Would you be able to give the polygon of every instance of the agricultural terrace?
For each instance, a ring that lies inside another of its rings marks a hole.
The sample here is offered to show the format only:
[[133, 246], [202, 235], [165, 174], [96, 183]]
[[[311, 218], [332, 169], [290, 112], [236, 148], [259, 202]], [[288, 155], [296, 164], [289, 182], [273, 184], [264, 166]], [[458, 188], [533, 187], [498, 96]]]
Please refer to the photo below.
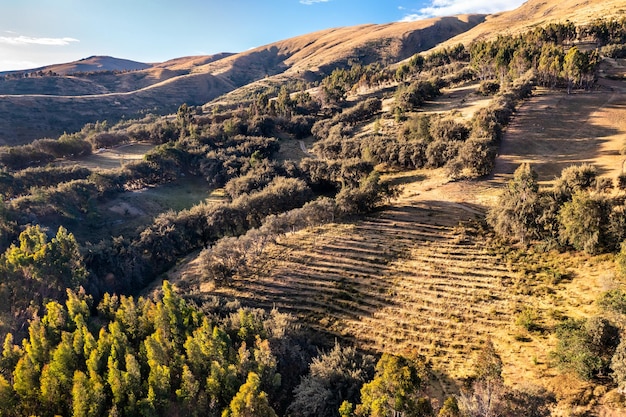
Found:
[[620, 154], [625, 144], [626, 126], [626, 93], [621, 91], [608, 91], [578, 92], [569, 94], [542, 89], [538, 89], [533, 96], [523, 104], [513, 122], [509, 127], [499, 150], [500, 156], [497, 160], [494, 175], [495, 179], [508, 179], [518, 165], [523, 162], [529, 162], [538, 173], [540, 182], [549, 182], [558, 176], [563, 169], [571, 165], [586, 163], [596, 166], [600, 175], [615, 178], [623, 171], [624, 155]]

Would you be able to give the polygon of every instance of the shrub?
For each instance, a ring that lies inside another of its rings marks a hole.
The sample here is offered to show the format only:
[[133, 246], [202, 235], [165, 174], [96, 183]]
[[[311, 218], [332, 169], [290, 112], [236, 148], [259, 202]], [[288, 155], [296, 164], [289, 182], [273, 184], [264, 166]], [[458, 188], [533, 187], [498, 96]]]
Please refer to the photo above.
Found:
[[525, 308], [517, 317], [516, 321], [516, 325], [520, 326], [530, 332], [534, 331], [541, 330], [541, 326], [539, 323], [539, 316], [536, 310], [531, 308]]
[[619, 314], [626, 315], [626, 294], [623, 290], [619, 289], [614, 289], [606, 292], [601, 295], [597, 302], [600, 308], [604, 310]]
[[470, 129], [463, 123], [459, 122], [453, 118], [449, 117], [435, 117], [430, 119], [430, 135], [434, 140], [451, 141], [464, 141], [469, 137]]
[[539, 236], [538, 219], [541, 208], [538, 191], [537, 175], [526, 162], [516, 169], [513, 180], [509, 182], [508, 187], [499, 198], [498, 203], [488, 212], [487, 220], [499, 236], [520, 241], [524, 243]]
[[303, 377], [301, 382], [294, 390], [294, 400], [288, 409], [293, 415], [331, 417], [336, 416], [339, 408], [346, 401], [356, 402], [359, 397], [359, 388], [372, 377], [374, 365], [372, 356], [362, 356], [352, 347], [342, 348], [337, 343], [333, 349], [314, 358], [310, 366], [309, 374]]
[[452, 160], [457, 156], [460, 145], [460, 143], [456, 141], [436, 140], [430, 143], [429, 143], [425, 151], [425, 156], [429, 167], [438, 168], [444, 166], [447, 162]]
[[397, 90], [396, 95], [396, 106], [405, 111], [413, 110], [419, 107], [427, 100], [438, 96], [441, 94], [437, 80], [430, 80], [428, 81], [420, 80], [408, 85], [400, 85]]
[[583, 192], [578, 192], [573, 196], [572, 201], [564, 204], [558, 214], [559, 226], [559, 240], [564, 244], [569, 244], [577, 250], [581, 250], [592, 255], [598, 253], [605, 247], [606, 237], [603, 233], [602, 227], [603, 219], [603, 201], [591, 197], [587, 194]]
[[561, 201], [571, 200], [572, 197], [576, 192], [589, 190], [595, 188], [597, 183], [597, 169], [593, 166], [588, 164], [584, 164], [579, 166], [571, 166], [563, 169], [560, 176], [555, 183], [554, 188], [556, 192], [560, 197]]
[[380, 183], [380, 178], [378, 173], [374, 171], [367, 177], [363, 179], [358, 187], [343, 187], [336, 197], [337, 209], [344, 214], [360, 214], [372, 211], [391, 191], [388, 187]]
[[458, 153], [456, 159], [461, 169], [465, 170], [464, 176], [472, 178], [480, 177], [491, 173], [495, 165], [496, 149], [491, 143], [489, 139], [471, 138], [459, 146]]
[[561, 369], [574, 372], [583, 379], [588, 380], [600, 375], [607, 373], [614, 352], [619, 342], [619, 330], [606, 319], [601, 317], [595, 317], [588, 320], [583, 319], [579, 320], [569, 319], [557, 328], [557, 335], [558, 341], [556, 349], [552, 354], [557, 364]]
[[88, 136], [88, 141], [92, 144], [93, 148], [97, 149], [102, 148], [109, 148], [125, 143], [129, 142], [129, 137], [125, 134], [109, 132], [103, 132], [101, 133], [97, 133], [89, 137]]
[[626, 392], [626, 337], [619, 343], [611, 360], [610, 367], [612, 371], [611, 375], [614, 381], [617, 385], [620, 393], [625, 394]]
[[492, 95], [498, 92], [500, 88], [500, 83], [494, 80], [485, 80], [480, 83], [476, 93], [486, 96]]

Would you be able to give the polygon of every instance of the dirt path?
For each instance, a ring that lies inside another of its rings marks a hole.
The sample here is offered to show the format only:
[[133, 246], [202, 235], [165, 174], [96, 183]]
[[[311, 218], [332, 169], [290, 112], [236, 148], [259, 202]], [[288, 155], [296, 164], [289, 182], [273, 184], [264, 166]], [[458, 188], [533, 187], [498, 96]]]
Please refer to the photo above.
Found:
[[299, 144], [300, 148], [305, 155], [309, 157], [315, 158], [315, 155], [311, 153], [308, 151], [304, 142], [305, 141], [299, 140]]

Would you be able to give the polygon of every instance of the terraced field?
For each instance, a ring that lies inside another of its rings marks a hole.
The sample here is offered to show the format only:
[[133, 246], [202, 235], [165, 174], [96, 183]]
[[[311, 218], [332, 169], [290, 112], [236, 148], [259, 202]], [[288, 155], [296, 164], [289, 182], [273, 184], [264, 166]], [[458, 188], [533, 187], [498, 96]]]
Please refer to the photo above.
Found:
[[[167, 276], [200, 303], [218, 296], [252, 307], [273, 308], [293, 313], [306, 325], [328, 336], [370, 351], [399, 353], [420, 352], [432, 363], [435, 377], [431, 384], [438, 398], [458, 391], [459, 379], [470, 374], [475, 354], [490, 336], [503, 358], [505, 380], [512, 385], [537, 383], [559, 392], [564, 387], [562, 376], [551, 362], [550, 353], [557, 343], [551, 331], [528, 332], [515, 323], [519, 313], [527, 307], [536, 311], [542, 328], [552, 329], [560, 316], [587, 316], [593, 314], [595, 300], [603, 287], [610, 285], [610, 259], [600, 262], [553, 253], [545, 255], [570, 277], [552, 288], [549, 293], [534, 290], [522, 291], [516, 285], [521, 279], [533, 286], [541, 280], [541, 272], [525, 274], [524, 264], [540, 271], [540, 259], [512, 260], [493, 246], [480, 229], [485, 207], [483, 201], [491, 198], [492, 187], [482, 188], [482, 183], [460, 182], [447, 183], [436, 173], [417, 172], [401, 174], [414, 181], [405, 185], [404, 192], [384, 210], [354, 222], [336, 223], [292, 233], [267, 246], [260, 257], [249, 263], [248, 270], [235, 277], [229, 285], [221, 286], [202, 280], [201, 262], [197, 258], [170, 272]], [[564, 395], [576, 397], [586, 386], [573, 378]]]
[[[203, 283], [198, 288], [203, 297], [218, 295], [237, 299], [245, 305], [267, 308], [275, 307], [295, 314], [311, 326], [369, 350], [396, 352], [410, 351], [422, 353], [447, 372], [463, 372], [471, 355], [494, 330], [510, 323], [510, 306], [515, 297], [510, 295], [503, 283], [511, 280], [512, 273], [497, 255], [489, 252], [481, 238], [474, 237], [473, 221], [481, 210], [465, 204], [421, 200], [406, 204], [396, 204], [383, 211], [353, 223], [334, 224], [295, 233], [281, 238], [278, 243], [269, 247], [247, 275], [236, 278], [230, 286], [217, 288], [211, 283]], [[188, 270], [182, 275], [189, 277], [199, 275], [198, 271]]]

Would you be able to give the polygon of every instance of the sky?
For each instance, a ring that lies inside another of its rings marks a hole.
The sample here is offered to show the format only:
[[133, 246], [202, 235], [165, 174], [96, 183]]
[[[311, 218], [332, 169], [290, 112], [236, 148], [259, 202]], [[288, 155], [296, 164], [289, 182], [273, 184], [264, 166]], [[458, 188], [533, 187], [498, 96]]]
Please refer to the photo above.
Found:
[[48, 65], [73, 61], [95, 55], [105, 55], [149, 63], [161, 62], [183, 56], [215, 54], [221, 52], [240, 52], [284, 39], [328, 28], [362, 24], [417, 20], [431, 17], [470, 13], [491, 13], [515, 9], [525, 0], [248, 0], [30, 0], [26, 1], [0, 0], [0, 71], [27, 69]]

